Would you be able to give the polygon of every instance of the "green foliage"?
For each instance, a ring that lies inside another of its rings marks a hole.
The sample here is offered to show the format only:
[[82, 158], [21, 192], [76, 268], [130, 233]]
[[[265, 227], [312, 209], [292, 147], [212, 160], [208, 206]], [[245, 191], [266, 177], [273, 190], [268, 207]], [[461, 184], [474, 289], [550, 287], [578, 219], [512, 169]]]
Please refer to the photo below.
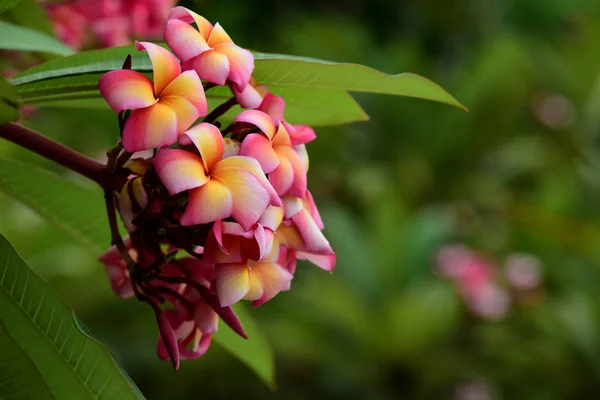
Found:
[[0, 0], [0, 13], [1, 13], [10, 9], [14, 7], [19, 4], [22, 0]]
[[[358, 64], [349, 64], [275, 54], [256, 53], [254, 74], [260, 84], [268, 86], [274, 93], [283, 97], [286, 101], [289, 122], [317, 125], [334, 125], [367, 120], [368, 116], [347, 92], [349, 91], [379, 93], [422, 98], [465, 108], [458, 101], [436, 84], [415, 74], [408, 73], [396, 75], [389, 75]], [[132, 45], [126, 47], [89, 51], [58, 59], [36, 66], [16, 76], [13, 80], [26, 104], [54, 107], [72, 105], [74, 100], [83, 99], [79, 106], [98, 107], [99, 103], [94, 100], [100, 96], [97, 90], [97, 81], [104, 72], [121, 67], [123, 60], [128, 54], [132, 54], [132, 69], [147, 72], [152, 70], [148, 57], [136, 51]], [[207, 93], [208, 98], [232, 96], [221, 88], [214, 88]], [[228, 115], [223, 117], [223, 122], [230, 122], [239, 108], [234, 108]]]
[[18, 102], [16, 88], [12, 85], [2, 77], [0, 77], [0, 125], [7, 122], [16, 121], [19, 117]]
[[[0, 334], [18, 346], [11, 351], [0, 352], [0, 363], [15, 362], [20, 368], [19, 380], [25, 378], [27, 385], [20, 381], [20, 387], [13, 389], [3, 383], [3, 397], [16, 399], [41, 398], [112, 399], [118, 398], [133, 399], [143, 398], [135, 386], [121, 370], [105, 347], [82, 331], [71, 309], [48, 285], [27, 266], [5, 238], [0, 235]], [[18, 357], [13, 362], [11, 356]]]
[[74, 51], [56, 39], [36, 30], [0, 21], [0, 49], [7, 50], [46, 52], [66, 56], [74, 53]]
[[[103, 253], [110, 243], [110, 237], [102, 191], [85, 188], [69, 180], [39, 168], [6, 159], [0, 159], [0, 191], [27, 205], [75, 241], [81, 244], [96, 257]], [[214, 340], [246, 364], [263, 380], [269, 385], [274, 386], [274, 358], [269, 345], [249, 314], [241, 307], [235, 308], [250, 339], [245, 340], [236, 335], [225, 324], [221, 324], [221, 330], [214, 336]]]

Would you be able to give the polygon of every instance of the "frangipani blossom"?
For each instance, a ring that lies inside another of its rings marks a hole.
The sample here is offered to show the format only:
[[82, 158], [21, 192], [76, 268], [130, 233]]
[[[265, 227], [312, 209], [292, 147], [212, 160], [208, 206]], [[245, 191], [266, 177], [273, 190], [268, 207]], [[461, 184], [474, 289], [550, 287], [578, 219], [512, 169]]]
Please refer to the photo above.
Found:
[[314, 203], [312, 196], [308, 190], [304, 199], [300, 199], [292, 196], [287, 196], [283, 197], [286, 221], [278, 228], [276, 235], [277, 239], [282, 244], [294, 250], [298, 251], [297, 256], [301, 259], [305, 259], [325, 270], [331, 272], [335, 266], [336, 256], [329, 243], [322, 232], [324, 225]]
[[160, 151], [152, 162], [161, 180], [171, 195], [190, 190], [188, 204], [180, 223], [185, 226], [207, 223], [232, 217], [246, 230], [250, 230], [270, 204], [280, 206], [281, 202], [273, 188], [266, 178], [257, 161], [251, 157], [233, 156], [223, 159], [224, 141], [218, 128], [208, 123], [200, 123], [185, 133], [199, 151], [199, 156], [191, 152], [178, 149], [167, 149]]
[[[125, 299], [132, 297], [134, 293], [131, 282], [130, 275], [125, 261], [116, 246], [113, 246], [98, 259], [103, 263], [113, 291], [120, 297]], [[128, 251], [130, 256], [134, 261], [137, 257], [137, 252], [135, 249], [129, 248], [131, 244], [127, 238], [124, 243], [129, 249]]]
[[277, 263], [279, 259], [279, 245], [277, 244], [272, 246], [270, 254], [265, 257], [256, 263], [249, 260], [240, 262], [215, 264], [216, 284], [218, 297], [222, 306], [227, 306], [235, 303], [243, 299], [253, 301], [253, 306], [258, 306], [273, 298], [279, 291], [289, 290], [293, 278], [293, 274]]
[[236, 99], [238, 103], [242, 108], [249, 109], [254, 109], [259, 107], [263, 101], [263, 97], [267, 94], [268, 90], [266, 86], [258, 85], [252, 76], [249, 83], [243, 91], [239, 91], [234, 88], [232, 90]]
[[281, 196], [288, 194], [301, 198], [305, 196], [306, 191], [308, 163], [292, 146], [291, 140], [285, 124], [281, 123], [277, 126], [269, 115], [259, 110], [248, 110], [239, 114], [235, 119], [234, 123], [246, 123], [256, 126], [261, 133], [250, 133], [243, 140], [239, 151], [240, 155], [253, 157], [259, 162], [264, 172], [269, 175], [269, 180], [277, 192]]
[[[234, 44], [223, 28], [218, 23], [213, 26], [209, 21], [194, 12], [180, 6], [172, 9], [169, 15], [169, 20], [165, 29], [164, 38], [166, 42], [182, 62], [184, 69], [194, 69], [202, 79], [220, 85], [225, 85], [228, 81], [232, 83], [235, 90], [242, 92], [247, 86], [254, 67], [254, 57], [250, 52]], [[191, 23], [196, 23], [197, 29], [191, 25]]]
[[152, 63], [154, 82], [141, 73], [126, 69], [111, 71], [103, 75], [98, 84], [99, 90], [111, 108], [118, 113], [125, 110], [133, 110], [123, 128], [123, 145], [126, 151], [133, 152], [167, 146], [175, 143], [179, 135], [187, 129], [200, 117], [207, 113], [207, 103], [202, 84], [195, 71], [186, 71], [182, 73], [178, 60], [168, 50], [151, 43], [136, 43], [138, 50], [146, 49]]

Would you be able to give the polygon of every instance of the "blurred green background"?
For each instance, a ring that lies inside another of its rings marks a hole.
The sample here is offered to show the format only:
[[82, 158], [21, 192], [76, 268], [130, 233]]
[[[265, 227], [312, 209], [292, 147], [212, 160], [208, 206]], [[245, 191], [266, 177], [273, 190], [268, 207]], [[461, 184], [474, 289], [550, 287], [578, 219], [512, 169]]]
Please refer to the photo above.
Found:
[[[213, 21], [219, 21], [238, 44], [251, 49], [366, 64], [389, 73], [416, 72], [441, 84], [470, 109], [468, 113], [440, 104], [413, 99], [361, 94], [354, 96], [372, 118], [369, 122], [332, 128], [317, 128], [318, 140], [308, 145], [311, 162], [308, 181], [326, 224], [326, 234], [339, 257], [333, 276], [307, 264], [299, 267], [291, 289], [253, 312], [276, 355], [278, 389], [274, 394], [244, 365], [216, 345], [200, 360], [184, 362], [179, 373], [155, 356], [157, 330], [151, 309], [133, 300], [123, 301], [113, 294], [100, 264], [30, 210], [0, 195], [0, 229], [36, 271], [48, 280], [92, 330], [108, 346], [149, 399], [223, 398], [227, 397], [304, 399], [309, 398], [427, 399], [452, 398], [464, 400], [593, 398], [600, 390], [600, 75], [600, 6], [596, 0], [411, 0], [401, 1], [223, 0], [180, 2]], [[497, 265], [499, 276], [504, 258], [515, 252], [532, 254], [540, 260], [542, 284], [525, 301], [516, 297], [504, 317], [491, 319], [471, 314], [453, 283], [436, 273], [436, 256], [442, 245], [458, 242], [482, 252]], [[110, 112], [45, 110], [33, 113], [25, 123], [59, 141], [97, 158], [117, 140], [116, 120]], [[0, 155], [45, 165], [45, 161], [6, 143], [0, 143]]]

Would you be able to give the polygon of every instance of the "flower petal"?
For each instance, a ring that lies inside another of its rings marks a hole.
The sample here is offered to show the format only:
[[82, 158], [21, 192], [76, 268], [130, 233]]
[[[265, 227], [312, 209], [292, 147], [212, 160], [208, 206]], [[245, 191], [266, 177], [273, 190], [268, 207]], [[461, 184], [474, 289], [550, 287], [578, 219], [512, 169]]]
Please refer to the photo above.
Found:
[[159, 151], [153, 162], [154, 167], [159, 177], [171, 195], [187, 190], [199, 187], [207, 183], [209, 179], [204, 173], [202, 161], [198, 156], [190, 152], [179, 149], [166, 149]]
[[224, 150], [224, 142], [220, 130], [215, 126], [209, 123], [201, 123], [196, 125], [187, 131], [185, 133], [198, 149], [207, 173], [212, 169], [215, 164], [221, 160]]
[[310, 142], [316, 139], [316, 134], [313, 128], [309, 126], [305, 125], [294, 125], [293, 130], [286, 127], [291, 138], [293, 145], [305, 144]]
[[289, 271], [277, 264], [273, 263], [262, 262], [252, 266], [252, 273], [260, 276], [263, 288], [263, 296], [259, 299], [253, 302], [252, 306], [256, 307], [263, 304], [272, 298], [281, 291], [288, 290], [290, 289], [291, 283], [293, 276]]
[[239, 153], [240, 156], [247, 156], [255, 158], [259, 163], [264, 173], [271, 173], [279, 164], [279, 158], [273, 149], [270, 141], [262, 134], [248, 134], [242, 142]]
[[181, 67], [178, 59], [168, 50], [155, 44], [148, 42], [136, 42], [135, 43], [137, 49], [139, 50], [146, 49], [152, 64], [153, 70], [154, 90], [155, 96], [159, 97], [164, 89], [172, 81], [181, 73]]
[[336, 260], [336, 255], [334, 254], [326, 255], [322, 255], [303, 252], [298, 252], [297, 255], [298, 259], [305, 260], [309, 261], [320, 268], [325, 270], [329, 272], [332, 272], [335, 266]]
[[207, 101], [201, 80], [195, 71], [185, 71], [172, 81], [162, 92], [161, 97], [174, 96], [178, 96], [184, 98], [195, 106], [200, 117], [206, 115], [207, 111]]
[[258, 223], [267, 228], [271, 229], [272, 231], [276, 231], [283, 219], [284, 215], [284, 207], [278, 207], [271, 205], [269, 205], [259, 220]]
[[276, 126], [271, 117], [267, 114], [261, 111], [257, 110], [246, 110], [237, 115], [234, 120], [234, 123], [240, 123], [242, 122], [251, 124], [255, 126], [269, 138], [271, 141], [275, 135], [276, 131]]
[[221, 264], [216, 267], [216, 286], [220, 304], [223, 307], [229, 306], [239, 301], [247, 294], [250, 289], [250, 276], [248, 268], [245, 263], [236, 263], [234, 264]]
[[270, 173], [268, 179], [271, 184], [279, 196], [282, 196], [288, 193], [294, 182], [294, 171], [291, 163], [286, 157], [281, 157], [280, 162], [278, 166], [275, 170]]
[[210, 47], [201, 33], [192, 26], [185, 22], [178, 19], [172, 19], [167, 22], [164, 33], [164, 37], [165, 41], [181, 61], [183, 63], [193, 58], [210, 49]]
[[258, 300], [263, 296], [264, 290], [262, 281], [259, 275], [255, 273], [253, 269], [249, 269], [250, 279], [250, 287], [247, 293], [243, 299], [246, 300]]
[[[233, 202], [232, 216], [247, 232], [258, 220], [269, 204], [269, 195], [259, 181], [250, 171], [238, 168], [215, 168], [211, 176], [223, 182], [231, 191]], [[229, 157], [227, 160], [238, 157]]]
[[230, 70], [229, 68], [228, 80], [232, 82], [235, 89], [241, 91], [245, 89], [249, 83], [254, 67], [254, 58], [251, 52], [232, 43], [225, 43], [217, 46], [214, 50], [226, 56], [229, 62]]
[[330, 255], [334, 253], [328, 241], [307, 211], [303, 209], [292, 218], [292, 220], [297, 227], [305, 243], [305, 249], [297, 248], [297, 250], [318, 254], [326, 254]]
[[173, 144], [177, 141], [178, 131], [177, 117], [175, 111], [166, 103], [160, 102], [148, 107], [141, 109], [134, 110], [127, 120], [123, 133], [123, 145], [126, 151], [133, 153], [139, 151], [163, 147]]
[[232, 40], [219, 23], [216, 23], [213, 27], [207, 40], [207, 42], [210, 47], [214, 47], [220, 44], [229, 43], [233, 43]]
[[232, 215], [233, 204], [232, 199], [232, 194], [229, 188], [216, 179], [210, 179], [207, 183], [190, 191], [188, 204], [184, 213], [181, 219], [181, 225], [186, 226], [208, 223], [226, 218]]
[[101, 77], [98, 83], [98, 87], [101, 94], [112, 109], [118, 113], [124, 110], [132, 110], [147, 107], [157, 102], [154, 93], [152, 81], [142, 74], [138, 72], [130, 70], [116, 70], [108, 72]]
[[203, 17], [196, 13], [186, 8], [181, 6], [177, 6], [172, 9], [169, 13], [168, 18], [170, 20], [176, 19], [190, 24], [195, 22], [198, 28], [198, 29], [205, 39], [209, 34], [212, 28], [212, 24], [207, 20]]
[[204, 300], [200, 300], [196, 302], [194, 312], [194, 318], [196, 325], [204, 335], [213, 333], [218, 331], [218, 315]]
[[220, 54], [213, 50], [209, 50], [190, 60], [189, 64], [198, 74], [201, 79], [220, 85], [225, 85], [230, 71], [230, 64], [226, 55]]
[[322, 230], [324, 229], [324, 224], [315, 203], [312, 194], [307, 189], [306, 195], [302, 202], [304, 208], [308, 211], [318, 227]]
[[267, 114], [276, 120], [283, 120], [285, 107], [285, 101], [281, 97], [273, 95], [272, 93], [267, 93], [264, 97], [259, 109]]
[[[303, 199], [306, 193], [307, 183], [306, 166], [298, 154], [291, 147], [279, 146], [274, 149], [280, 160], [280, 164], [284, 164], [284, 159], [289, 161], [293, 176], [290, 187], [285, 191], [281, 192], [273, 185], [279, 195], [283, 195], [287, 193]], [[283, 177], [287, 180], [287, 175]], [[288, 174], [290, 172], [286, 171], [284, 172]], [[285, 180], [283, 183], [288, 184]]]
[[228, 168], [238, 168], [246, 170], [252, 173], [257, 180], [258, 180], [269, 195], [269, 204], [276, 206], [281, 206], [282, 204], [281, 200], [272, 186], [267, 179], [260, 166], [256, 160], [250, 157], [240, 156], [232, 156], [222, 160], [214, 167], [213, 174], [216, 170]]
[[259, 91], [252, 85], [249, 83], [243, 91], [238, 91], [234, 88], [232, 89], [237, 101], [242, 108], [251, 109], [257, 108], [262, 103], [263, 98]]
[[177, 130], [178, 134], [186, 131], [200, 116], [195, 106], [183, 97], [173, 96], [161, 97], [161, 103], [168, 104], [175, 112], [177, 120]]

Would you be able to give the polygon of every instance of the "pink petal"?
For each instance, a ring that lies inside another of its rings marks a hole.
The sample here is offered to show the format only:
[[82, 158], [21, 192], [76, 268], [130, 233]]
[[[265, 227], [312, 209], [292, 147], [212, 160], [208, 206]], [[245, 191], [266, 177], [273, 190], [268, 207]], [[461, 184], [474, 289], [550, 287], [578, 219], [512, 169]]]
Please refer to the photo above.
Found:
[[248, 134], [242, 142], [239, 153], [240, 156], [247, 156], [255, 158], [259, 163], [264, 173], [271, 173], [279, 164], [279, 159], [270, 142], [263, 134]]
[[234, 120], [234, 123], [238, 123], [242, 122], [251, 124], [255, 126], [267, 136], [271, 140], [275, 136], [276, 130], [276, 126], [271, 117], [267, 114], [261, 111], [257, 110], [246, 110], [237, 115]]
[[193, 58], [210, 49], [201, 33], [192, 26], [187, 23], [177, 19], [172, 19], [167, 22], [164, 33], [164, 37], [165, 41], [181, 61], [183, 63]]
[[275, 170], [270, 173], [268, 179], [271, 184], [279, 196], [282, 196], [288, 193], [294, 182], [294, 171], [291, 163], [286, 157], [281, 157], [280, 162], [278, 166]]
[[161, 97], [161, 103], [169, 105], [175, 112], [177, 120], [177, 130], [178, 134], [185, 132], [200, 116], [195, 106], [183, 97], [171, 96]]
[[263, 101], [259, 107], [260, 110], [266, 113], [274, 119], [277, 120], [283, 120], [285, 107], [285, 101], [281, 97], [273, 95], [272, 93], [267, 93], [264, 97]]
[[209, 50], [190, 60], [190, 65], [198, 74], [201, 79], [220, 85], [225, 85], [228, 76], [230, 72], [230, 64], [227, 57], [213, 50]]
[[292, 134], [292, 130], [288, 129], [288, 133], [290, 133], [291, 140], [293, 145], [305, 144], [310, 142], [316, 139], [316, 134], [313, 128], [309, 126], [305, 125], [294, 125], [294, 133]]
[[[215, 168], [212, 174], [213, 177], [223, 182], [231, 191], [233, 202], [232, 216], [245, 230], [249, 230], [258, 220], [269, 204], [269, 195], [256, 177], [251, 172], [244, 169], [236, 168]], [[240, 156], [236, 156], [225, 160], [227, 160]]]
[[116, 70], [108, 72], [101, 77], [98, 83], [98, 87], [101, 94], [112, 109], [118, 113], [124, 110], [130, 110], [148, 107], [157, 102], [154, 93], [152, 81], [142, 74], [138, 72], [130, 70]]
[[198, 149], [207, 173], [212, 169], [215, 164], [221, 160], [224, 150], [224, 142], [220, 130], [215, 126], [209, 123], [201, 123], [196, 125], [184, 133], [188, 136]]
[[241, 91], [245, 89], [249, 83], [254, 67], [254, 58], [251, 52], [232, 43], [219, 44], [214, 50], [226, 56], [229, 62], [230, 70], [229, 68], [228, 80], [232, 82], [235, 90]]
[[[298, 155], [291, 147], [279, 146], [274, 149], [283, 165], [284, 158], [289, 161], [293, 176], [291, 184], [287, 191], [281, 192], [273, 185], [280, 195], [288, 193], [300, 198], [304, 198], [306, 193], [307, 181], [306, 168], [304, 163]], [[286, 175], [290, 172], [286, 171]], [[285, 177], [287, 180], [287, 175]]]
[[182, 358], [187, 360], [191, 360], [196, 359], [204, 355], [210, 346], [211, 338], [211, 334], [202, 334], [197, 331], [195, 338], [195, 342], [192, 349], [185, 348], [180, 348], [180, 353]]
[[140, 50], [144, 49], [147, 50], [153, 69], [154, 91], [155, 95], [159, 97], [164, 89], [172, 81], [181, 73], [181, 69], [179, 61], [171, 52], [164, 48], [152, 43], [146, 42], [139, 42], [135, 41], [136, 49]]
[[200, 117], [206, 115], [207, 111], [207, 102], [202, 83], [199, 77], [195, 71], [185, 71], [172, 81], [163, 91], [161, 97], [172, 96], [176, 96], [184, 98], [195, 106]]
[[318, 227], [322, 230], [324, 229], [324, 224], [315, 203], [312, 194], [307, 189], [306, 195], [303, 201], [303, 207], [308, 211]]
[[123, 145], [126, 151], [133, 153], [139, 151], [163, 147], [173, 144], [177, 141], [178, 131], [178, 125], [176, 113], [168, 104], [160, 102], [145, 108], [134, 110], [127, 120], [123, 133]]
[[302, 145], [295, 145], [292, 147], [302, 162], [304, 171], [308, 171], [309, 165], [309, 160], [308, 153], [304, 144], [300, 144]]
[[169, 20], [177, 19], [190, 24], [194, 22], [205, 39], [209, 34], [212, 28], [212, 24], [207, 20], [203, 17], [196, 13], [182, 6], [179, 6], [172, 8], [168, 15]]
[[238, 91], [233, 88], [233, 92], [239, 105], [243, 108], [249, 109], [253, 109], [258, 107], [261, 103], [263, 99], [262, 95], [259, 92], [255, 87], [250, 84], [242, 91]]
[[210, 291], [210, 290], [203, 287], [198, 287], [199, 290], [202, 297], [206, 302], [232, 330], [242, 337], [242, 338], [247, 339], [248, 337], [243, 328], [241, 323], [239, 319], [235, 313], [230, 307], [226, 306], [221, 306], [218, 296]]
[[222, 27], [219, 23], [216, 23], [211, 31], [209, 36], [207, 42], [210, 47], [214, 47], [220, 44], [229, 43], [233, 42], [229, 36]]
[[250, 287], [247, 293], [243, 299], [246, 300], [258, 300], [263, 296], [264, 292], [262, 281], [259, 275], [252, 269], [249, 270], [250, 276]]
[[278, 195], [267, 179], [260, 166], [256, 160], [252, 158], [243, 156], [234, 156], [221, 160], [215, 167], [216, 169], [237, 168], [251, 172], [254, 177], [258, 180], [269, 195], [269, 204], [276, 206], [281, 206], [282, 204]]
[[[179, 353], [176, 336], [174, 331], [165, 313], [172, 310], [159, 310], [158, 306], [157, 306], [152, 303], [159, 329], [160, 334], [158, 348], [159, 357], [164, 358], [170, 358], [175, 370], [178, 370], [180, 361], [179, 357]], [[166, 350], [164, 355], [161, 349]]]
[[153, 162], [154, 167], [159, 177], [171, 195], [179, 193], [183, 191], [199, 187], [207, 183], [209, 179], [204, 173], [202, 161], [198, 156], [190, 152], [179, 149], [165, 149], [159, 151]]
[[328, 241], [323, 234], [310, 215], [306, 210], [302, 210], [293, 217], [292, 220], [297, 227], [304, 241], [305, 245], [305, 249], [298, 248], [297, 250], [305, 251], [311, 253], [332, 255], [334, 253]]
[[199, 328], [203, 335], [210, 334], [218, 331], [218, 315], [204, 300], [200, 300], [195, 304], [194, 315], [194, 319], [197, 327]]
[[303, 209], [304, 205], [302, 202], [302, 199], [294, 196], [287, 195], [287, 196], [282, 197], [282, 202], [283, 200], [285, 214], [283, 215], [286, 220], [291, 218]]
[[233, 206], [232, 193], [228, 187], [216, 179], [210, 179], [207, 183], [190, 191], [188, 204], [184, 213], [181, 219], [181, 225], [186, 226], [199, 224], [203, 224], [226, 218], [232, 215]]
[[269, 205], [259, 220], [258, 223], [267, 228], [271, 229], [272, 231], [276, 231], [283, 219], [284, 215], [284, 207], [278, 207], [271, 205]]
[[280, 123], [278, 126], [277, 132], [276, 133], [272, 140], [273, 146], [274, 147], [279, 146], [283, 146], [290, 147], [292, 144], [291, 139], [288, 132], [286, 128], [286, 124]]
[[259, 299], [253, 302], [254, 307], [261, 305], [272, 298], [281, 291], [289, 290], [293, 276], [289, 271], [277, 264], [273, 263], [261, 262], [252, 267], [252, 272], [260, 276], [263, 286], [263, 296]]
[[250, 289], [250, 274], [247, 265], [244, 263], [238, 263], [234, 264], [221, 264], [216, 267], [216, 282], [217, 292], [221, 306], [224, 307], [229, 306], [239, 301], [247, 294]]
[[325, 270], [329, 272], [332, 272], [335, 266], [336, 260], [336, 254], [326, 255], [321, 255], [303, 252], [298, 252], [297, 255], [298, 259], [307, 260], [320, 268]]

